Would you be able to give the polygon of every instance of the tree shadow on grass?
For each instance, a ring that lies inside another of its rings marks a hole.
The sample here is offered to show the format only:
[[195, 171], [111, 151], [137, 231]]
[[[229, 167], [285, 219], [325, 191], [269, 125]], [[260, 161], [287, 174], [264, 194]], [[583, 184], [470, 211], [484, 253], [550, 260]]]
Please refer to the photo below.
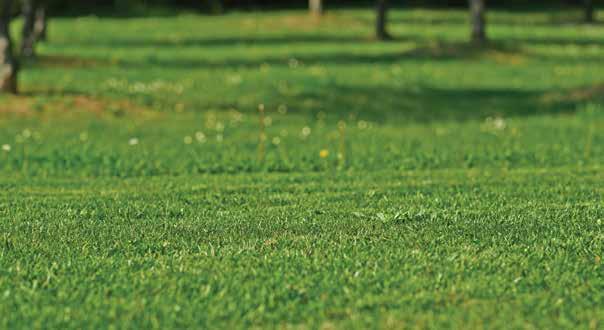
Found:
[[291, 109], [314, 116], [319, 112], [323, 112], [335, 120], [347, 118], [352, 115], [357, 118], [381, 123], [394, 122], [428, 122], [482, 120], [488, 117], [521, 117], [570, 113], [576, 111], [578, 104], [596, 100], [603, 101], [600, 93], [604, 91], [604, 86], [589, 86], [582, 88], [549, 92], [534, 90], [494, 89], [479, 88], [471, 89], [443, 89], [425, 86], [401, 87], [380, 86], [366, 87], [334, 86], [324, 91], [307, 92], [285, 100]]
[[[551, 91], [483, 88], [452, 88], [448, 89], [425, 86], [351, 86], [333, 85], [326, 88], [318, 88], [290, 96], [280, 94], [276, 91], [265, 99], [268, 108], [275, 109], [281, 104], [287, 104], [290, 113], [305, 116], [312, 120], [320, 113], [324, 113], [329, 121], [334, 121], [351, 118], [366, 120], [383, 124], [387, 123], [398, 124], [413, 122], [425, 123], [442, 122], [459, 122], [484, 119], [490, 117], [526, 117], [563, 114], [572, 114], [578, 109], [578, 105], [591, 102], [604, 103], [604, 83], [577, 88]], [[66, 108], [93, 110], [97, 113], [107, 112], [114, 108], [127, 109], [145, 109], [136, 98], [117, 98], [108, 103], [82, 92], [45, 89], [37, 89], [22, 93], [21, 97], [28, 99], [42, 97], [48, 99], [51, 105], [58, 100], [64, 103]], [[209, 103], [200, 98], [196, 109], [217, 109], [248, 108], [249, 104], [230, 103], [226, 104]], [[107, 104], [120, 105], [113, 108]]]
[[290, 66], [293, 59], [298, 65], [387, 65], [411, 60], [418, 61], [447, 61], [464, 59], [468, 60], [477, 59], [494, 52], [504, 55], [520, 55], [524, 52], [519, 48], [507, 43], [490, 43], [484, 46], [475, 46], [464, 42], [455, 43], [440, 41], [432, 41], [404, 51], [382, 51], [378, 53], [361, 50], [311, 54], [306, 53], [266, 56], [258, 58], [248, 57], [241, 57], [213, 59], [193, 58], [163, 58], [151, 56], [142, 61], [122, 61], [118, 64], [125, 68], [147, 68], [155, 66], [164, 68], [188, 70], [203, 69], [242, 68], [257, 68], [262, 65], [279, 66]]
[[600, 38], [587, 37], [575, 38], [567, 38], [545, 37], [541, 38], [527, 37], [512, 37], [506, 38], [506, 42], [513, 44], [543, 45], [560, 46], [597, 46], [604, 47], [604, 36]]
[[[141, 48], [157, 48], [164, 49], [168, 48], [213, 47], [246, 47], [259, 46], [266, 47], [299, 45], [303, 44], [342, 45], [358, 45], [381, 42], [376, 40], [371, 34], [365, 36], [351, 35], [307, 34], [290, 35], [281, 35], [235, 36], [208, 38], [187, 37], [181, 38], [168, 38], [170, 37], [152, 39], [146, 38], [114, 38], [110, 40], [96, 39], [86, 39], [63, 41], [53, 41], [53, 45], [64, 46], [122, 48], [132, 49]], [[504, 49], [508, 50], [517, 49], [527, 45], [582, 46], [604, 46], [604, 37], [600, 38], [587, 36], [575, 37], [512, 37], [501, 40], [494, 40], [482, 49]], [[423, 45], [436, 44], [443, 48], [455, 48], [464, 50], [479, 50], [464, 42], [453, 42], [436, 39], [426, 39], [416, 35], [408, 34], [406, 35], [394, 35], [390, 43], [414, 42]]]
[[89, 68], [104, 67], [114, 65], [115, 63], [106, 59], [61, 55], [55, 55], [43, 54], [23, 61], [23, 66], [46, 69], [47, 68], [61, 68], [65, 69], [76, 68]]
[[[347, 118], [352, 115], [364, 119], [378, 122], [401, 121], [417, 121], [422, 122], [479, 120], [491, 116], [516, 117], [550, 114], [571, 113], [577, 108], [577, 104], [594, 100], [601, 101], [604, 89], [591, 86], [575, 90], [564, 90], [556, 91], [476, 88], [472, 89], [445, 89], [428, 86], [399, 86], [370, 84], [358, 86], [334, 84], [325, 86], [310, 86], [297, 95], [282, 95], [275, 89], [274, 94], [266, 98], [268, 105], [272, 99], [285, 104], [295, 112], [315, 116], [317, 112], [324, 112], [337, 119]], [[443, 41], [426, 42], [407, 51], [371, 53], [353, 53], [347, 52], [292, 55], [300, 65], [384, 65], [399, 63], [410, 60], [419, 61], [438, 61], [479, 59], [493, 52], [511, 56], [523, 55], [523, 50], [514, 45], [506, 43], [492, 43], [482, 47], [473, 46], [466, 43], [454, 43]], [[125, 61], [116, 63], [126, 69], [142, 70], [157, 67], [186, 70], [247, 67], [256, 69], [263, 64], [282, 66], [291, 66], [291, 57], [276, 56], [259, 58], [233, 58], [214, 61], [196, 58], [188, 59], [177, 58], [173, 59], [151, 58], [144, 61]], [[250, 104], [211, 104], [200, 96], [195, 105], [200, 109], [240, 106], [245, 109]], [[71, 62], [90, 64], [94, 61], [70, 59], [66, 65], [64, 58], [50, 60], [42, 58], [42, 63], [49, 62], [53, 65], [61, 65], [66, 68], [77, 68]]]
[[[265, 35], [253, 36], [236, 36], [209, 38], [193, 38], [189, 37], [181, 38], [159, 38], [155, 39], [141, 38], [117, 38], [109, 40], [101, 40], [85, 39], [64, 41], [63, 44], [71, 46], [96, 47], [129, 48], [136, 48], [159, 47], [163, 48], [170, 47], [178, 48], [187, 47], [215, 47], [238, 46], [272, 46], [302, 44], [360, 44], [374, 41], [371, 37], [320, 34], [301, 34], [297, 35], [277, 35], [269, 36]], [[55, 41], [54, 45], [62, 45], [61, 41]]]
[[[421, 41], [408, 36], [394, 40], [402, 44], [406, 42], [417, 47], [406, 50], [398, 51], [367, 52], [362, 49], [350, 51], [308, 54], [307, 53], [265, 56], [260, 58], [250, 57], [226, 57], [217, 59], [196, 57], [192, 58], [177, 57], [169, 58], [164, 58], [152, 55], [142, 60], [90, 58], [58, 55], [41, 55], [25, 64], [38, 68], [81, 68], [107, 66], [119, 66], [125, 68], [136, 68], [145, 69], [156, 67], [187, 70], [204, 69], [237, 68], [257, 68], [261, 65], [282, 66], [291, 65], [290, 61], [295, 59], [300, 65], [347, 65], [392, 64], [409, 60], [422, 61], [477, 60], [494, 54], [511, 57], [516, 56], [528, 56], [536, 59], [545, 60], [580, 62], [601, 62], [601, 58], [586, 55], [579, 57], [566, 57], [559, 55], [528, 54], [523, 48], [523, 44], [585, 45], [604, 45], [604, 39], [588, 38], [579, 39], [549, 38], [544, 39], [534, 38], [514, 38], [503, 41], [492, 41], [482, 46], [476, 46], [466, 42], [452, 42], [438, 39], [426, 41]], [[308, 36], [299, 38], [298, 42], [331, 42], [338, 44], [335, 40], [343, 39], [355, 44], [374, 41], [355, 37], [336, 37], [332, 40], [329, 36]], [[259, 40], [247, 39], [227, 39], [205, 40], [210, 44], [235, 45], [239, 42], [253, 44]], [[280, 36], [261, 40], [269, 45], [280, 43]], [[128, 44], [133, 47], [147, 47], [147, 41], [141, 40], [138, 45]], [[167, 44], [178, 45], [178, 41], [167, 41]], [[190, 45], [197, 44], [198, 40], [190, 40]]]
[[[488, 20], [488, 24], [493, 25], [539, 27], [579, 26], [585, 25], [594, 26], [602, 26], [604, 22], [599, 21], [588, 23], [585, 22], [583, 16], [577, 12], [575, 15], [570, 14], [560, 15], [552, 15], [541, 20], [530, 21], [525, 17], [519, 17], [515, 18], [509, 17], [505, 17], [489, 16]], [[443, 28], [457, 26], [469, 26], [469, 19], [466, 17], [453, 16], [449, 17], [415, 17], [399, 17], [390, 19], [390, 24], [394, 24], [415, 25], [413, 26], [423, 25], [431, 27], [438, 26]], [[372, 20], [361, 20], [366, 24], [371, 24]]]

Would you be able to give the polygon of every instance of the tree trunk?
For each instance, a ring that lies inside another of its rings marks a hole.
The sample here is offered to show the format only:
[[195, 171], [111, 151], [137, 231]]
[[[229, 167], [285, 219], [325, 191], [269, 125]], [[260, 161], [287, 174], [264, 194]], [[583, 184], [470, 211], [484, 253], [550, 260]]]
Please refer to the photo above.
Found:
[[35, 22], [35, 8], [33, 0], [22, 0], [23, 2], [22, 12], [23, 18], [22, 40], [21, 47], [21, 55], [25, 57], [31, 57], [35, 56], [35, 48], [36, 36], [34, 32]]
[[310, 13], [314, 15], [319, 16], [323, 14], [323, 1], [321, 0], [309, 0], [309, 7]]
[[48, 21], [46, 7], [43, 5], [38, 5], [36, 9], [35, 14], [34, 33], [37, 41], [47, 41], [47, 27]]
[[0, 93], [17, 93], [17, 79], [18, 65], [12, 53], [12, 42], [10, 36], [10, 21], [12, 17], [12, 10], [13, 0], [3, 0], [0, 4]]
[[470, 0], [470, 4], [471, 26], [471, 39], [473, 43], [478, 44], [482, 44], [487, 41], [486, 32], [485, 4], [484, 1], [486, 0]]
[[594, 0], [584, 0], [585, 16], [585, 22], [589, 23], [593, 23], [595, 20]]
[[376, 13], [376, 35], [377, 39], [382, 40], [387, 40], [392, 39], [391, 35], [388, 32], [386, 27], [387, 25], [388, 0], [377, 0]]

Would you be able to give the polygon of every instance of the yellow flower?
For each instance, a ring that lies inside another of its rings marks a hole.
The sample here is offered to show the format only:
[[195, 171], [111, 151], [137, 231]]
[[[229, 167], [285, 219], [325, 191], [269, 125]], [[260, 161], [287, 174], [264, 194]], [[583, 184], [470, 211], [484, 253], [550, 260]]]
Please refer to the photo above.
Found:
[[325, 149], [321, 150], [319, 154], [321, 158], [327, 158], [329, 155], [329, 151]]

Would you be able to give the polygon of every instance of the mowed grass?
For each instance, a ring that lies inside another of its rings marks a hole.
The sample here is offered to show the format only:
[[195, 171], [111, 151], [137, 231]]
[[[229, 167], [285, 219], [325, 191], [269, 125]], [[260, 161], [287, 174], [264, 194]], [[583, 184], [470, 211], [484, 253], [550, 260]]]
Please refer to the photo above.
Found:
[[604, 172], [604, 25], [578, 25], [579, 13], [566, 10], [490, 12], [492, 44], [483, 48], [468, 47], [465, 11], [398, 9], [391, 14], [394, 42], [382, 43], [371, 40], [372, 14], [369, 10], [336, 10], [317, 21], [302, 11], [231, 13], [224, 16], [204, 16], [186, 13], [144, 18], [54, 18], [48, 43], [41, 45], [39, 59], [24, 64], [21, 97], [0, 96], [0, 328], [336, 328], [601, 328], [604, 324]]
[[398, 328], [402, 327], [599, 328], [603, 317], [604, 282], [600, 258], [603, 247], [602, 172], [561, 170], [492, 172], [459, 170], [430, 172], [380, 173], [329, 176], [324, 174], [210, 175], [195, 177], [79, 180], [67, 179], [29, 180], [2, 180], [2, 260], [2, 327], [98, 328], [112, 324], [135, 328], [164, 327], [279, 327]]

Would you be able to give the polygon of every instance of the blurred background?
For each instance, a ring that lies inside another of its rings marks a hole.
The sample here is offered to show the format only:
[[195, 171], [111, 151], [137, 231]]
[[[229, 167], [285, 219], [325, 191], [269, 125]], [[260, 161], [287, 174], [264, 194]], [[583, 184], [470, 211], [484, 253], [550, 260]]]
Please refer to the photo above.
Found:
[[5, 151], [2, 169], [26, 175], [112, 175], [123, 176], [254, 171], [296, 171], [459, 168], [464, 167], [548, 167], [601, 163], [602, 104], [604, 91], [604, 28], [600, 2], [587, 0], [513, 1], [478, 0], [352, 1], [337, 0], [281, 1], [259, 0], [164, 1], [68, 0], [2, 0], [0, 26], [0, 143]]

